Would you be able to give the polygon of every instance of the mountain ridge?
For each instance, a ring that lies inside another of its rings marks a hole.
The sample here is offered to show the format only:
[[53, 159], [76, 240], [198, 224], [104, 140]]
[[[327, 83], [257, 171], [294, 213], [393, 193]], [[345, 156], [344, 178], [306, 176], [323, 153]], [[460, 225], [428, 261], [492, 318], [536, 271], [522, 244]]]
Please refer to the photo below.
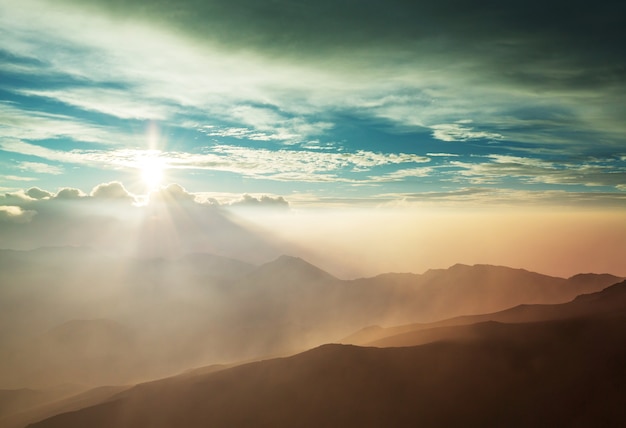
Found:
[[600, 312], [605, 316], [609, 316], [614, 313], [626, 312], [626, 280], [597, 292], [581, 295], [568, 302], [559, 304], [535, 305], [523, 304], [501, 311], [489, 314], [456, 317], [431, 323], [421, 323], [397, 326], [388, 328], [376, 327], [363, 329], [343, 339], [341, 343], [348, 343], [365, 346], [410, 346], [414, 344], [431, 341], [446, 336], [439, 334], [444, 328], [454, 333], [454, 329], [466, 329], [479, 323], [519, 323], [538, 322], [589, 316]]
[[[2, 388], [43, 387], [55, 382], [75, 381], [94, 386], [103, 382], [117, 384], [170, 375], [194, 367], [251, 360], [264, 356], [290, 354], [328, 342], [337, 342], [368, 325], [400, 325], [418, 322], [425, 323], [467, 314], [490, 313], [522, 303], [567, 301], [576, 290], [570, 289], [568, 280], [501, 267], [460, 265], [450, 270], [438, 270], [424, 278], [424, 274], [390, 274], [367, 279], [341, 280], [298, 257], [283, 256], [258, 266], [232, 264], [232, 259], [208, 255], [192, 255], [189, 259], [151, 260], [130, 260], [123, 257], [100, 259], [85, 252], [72, 250], [73, 257], [63, 257], [64, 251], [59, 252], [55, 262], [41, 264], [27, 252], [18, 254], [22, 263], [6, 263], [6, 268], [0, 270], [0, 324], [0, 379]], [[102, 358], [78, 358], [92, 355], [84, 349], [102, 349], [76, 339], [71, 347], [55, 341], [40, 344], [40, 335], [68, 320], [110, 319], [132, 329], [137, 340], [126, 340], [124, 334], [102, 335], [111, 348], [101, 350]], [[609, 276], [577, 278], [586, 288], [601, 289], [615, 278]], [[113, 377], [111, 370], [101, 365], [109, 358], [116, 363], [115, 372], [124, 376]], [[63, 367], [56, 362], [60, 355], [71, 354], [76, 351]], [[106, 378], [92, 376], [91, 372], [106, 374]]]
[[451, 341], [399, 348], [366, 348], [349, 345], [327, 344], [290, 357], [256, 362], [200, 376], [192, 380], [172, 379], [128, 390], [116, 400], [53, 417], [28, 426], [32, 428], [66, 428], [115, 426], [121, 428], [148, 426], [156, 428], [218, 426], [246, 427], [329, 426], [361, 427], [422, 425], [427, 426], [591, 426], [605, 420], [604, 426], [618, 426], [625, 414], [622, 401], [626, 396], [626, 350], [624, 318], [599, 320], [591, 318], [542, 322], [537, 325], [526, 324], [482, 323], [477, 338], [466, 342]]

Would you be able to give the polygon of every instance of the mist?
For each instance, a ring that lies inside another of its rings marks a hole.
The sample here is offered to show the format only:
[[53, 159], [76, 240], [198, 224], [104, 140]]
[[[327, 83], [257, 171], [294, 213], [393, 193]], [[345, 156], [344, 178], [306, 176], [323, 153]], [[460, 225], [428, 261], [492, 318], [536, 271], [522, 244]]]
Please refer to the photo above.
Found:
[[246, 219], [258, 222], [283, 239], [297, 245], [298, 251], [308, 260], [343, 278], [370, 276], [385, 272], [407, 272], [420, 273], [432, 268], [446, 268], [456, 263], [473, 264], [494, 264], [526, 269], [554, 276], [567, 277], [583, 272], [606, 272], [622, 276], [626, 275], [623, 258], [626, 247], [626, 215], [623, 210], [613, 209], [570, 210], [563, 207], [443, 207], [406, 207], [402, 208], [382, 206], [374, 209], [344, 208], [307, 208], [272, 214], [242, 212]]
[[[540, 210], [518, 211], [503, 209], [494, 211], [404, 208], [343, 209], [294, 207], [272, 198], [242, 198], [240, 204], [226, 204], [197, 196], [174, 184], [141, 198], [131, 194], [118, 182], [97, 185], [88, 195], [76, 189], [61, 189], [54, 194], [39, 189], [7, 194], [2, 199], [0, 272], [0, 389], [5, 391], [7, 412], [0, 413], [0, 426], [12, 427], [69, 409], [79, 409], [84, 400], [94, 404], [127, 387], [169, 377], [195, 377], [247, 362], [289, 356], [329, 343], [362, 343], [384, 338], [383, 332], [403, 332], [430, 323], [459, 324], [457, 317], [490, 314], [520, 305], [553, 305], [568, 302], [582, 294], [598, 292], [622, 280], [622, 258], [626, 232], [618, 226], [626, 219], [620, 211], [553, 213]], [[424, 333], [416, 344], [478, 337], [472, 327], [467, 331]], [[71, 400], [67, 405], [52, 404], [61, 399]]]

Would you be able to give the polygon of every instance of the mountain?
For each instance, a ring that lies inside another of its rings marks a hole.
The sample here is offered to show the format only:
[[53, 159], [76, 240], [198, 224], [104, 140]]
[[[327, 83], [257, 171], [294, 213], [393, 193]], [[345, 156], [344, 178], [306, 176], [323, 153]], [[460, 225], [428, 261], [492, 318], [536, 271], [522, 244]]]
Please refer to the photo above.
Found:
[[274, 260], [262, 265], [254, 271], [254, 280], [259, 281], [262, 277], [266, 280], [281, 281], [286, 280], [303, 282], [317, 281], [336, 281], [337, 279], [330, 274], [298, 257], [283, 255]]
[[[580, 294], [598, 291], [623, 279], [610, 275], [597, 275], [591, 274], [564, 279], [540, 274], [521, 269], [515, 269], [501, 266], [481, 265], [470, 266], [458, 264], [446, 269], [430, 270], [421, 275], [415, 274], [384, 274], [376, 277], [357, 280], [353, 281], [353, 286], [363, 290], [364, 294], [370, 294], [372, 299], [388, 301], [391, 308], [387, 324], [397, 323], [412, 318], [416, 321], [428, 322], [466, 314], [477, 314], [496, 311], [522, 303], [561, 303], [572, 299]], [[384, 288], [384, 294], [379, 292]]]
[[[568, 301], [580, 290], [599, 290], [620, 279], [609, 275], [583, 275], [570, 279], [556, 278], [518, 269], [484, 265], [471, 266], [459, 265], [420, 274], [385, 274], [372, 278], [341, 280], [297, 257], [282, 256], [258, 266], [221, 256], [196, 252], [176, 259], [138, 259], [103, 254], [87, 248], [65, 247], [25, 251], [0, 251], [0, 375], [0, 389], [46, 388], [53, 382], [74, 382], [92, 386], [127, 383], [173, 375], [189, 368], [221, 363], [225, 364], [294, 353], [340, 339], [368, 325], [393, 325], [435, 321], [460, 315], [493, 312], [524, 303], [554, 303]], [[94, 324], [93, 320], [107, 320], [133, 333], [126, 337], [120, 330], [110, 329], [108, 336]], [[69, 342], [52, 339], [54, 329], [64, 324]], [[80, 320], [91, 325], [89, 334], [81, 334]], [[89, 346], [88, 337], [101, 338]]]
[[69, 393], [68, 390], [64, 391], [53, 390], [49, 391], [34, 391], [39, 394], [40, 398], [37, 402], [23, 408], [11, 407], [10, 411], [0, 417], [0, 427], [5, 428], [22, 428], [30, 423], [39, 421], [53, 416], [57, 414], [78, 410], [85, 407], [99, 404], [104, 401], [129, 388], [129, 386], [102, 386], [78, 393], [74, 387], [73, 393]]
[[140, 385], [97, 405], [58, 415], [29, 426], [33, 428], [116, 427], [122, 428], [142, 426], [159, 427], [304, 427], [337, 426], [345, 427], [466, 426], [496, 427], [559, 426], [585, 427], [590, 426], [619, 427], [626, 418], [626, 319], [623, 312], [619, 316], [575, 319], [522, 324], [484, 323], [473, 340], [440, 342], [419, 346], [396, 348], [364, 348], [346, 345], [327, 345], [287, 358], [263, 361], [190, 378], [177, 377]]
[[626, 312], [626, 281], [608, 287], [600, 292], [581, 295], [569, 302], [563, 304], [519, 305], [509, 309], [489, 314], [456, 317], [432, 323], [419, 323], [386, 328], [375, 326], [368, 327], [343, 339], [341, 343], [374, 346], [410, 346], [442, 340], [472, 336], [477, 325], [491, 322], [510, 323], [524, 323], [602, 315], [609, 316]]

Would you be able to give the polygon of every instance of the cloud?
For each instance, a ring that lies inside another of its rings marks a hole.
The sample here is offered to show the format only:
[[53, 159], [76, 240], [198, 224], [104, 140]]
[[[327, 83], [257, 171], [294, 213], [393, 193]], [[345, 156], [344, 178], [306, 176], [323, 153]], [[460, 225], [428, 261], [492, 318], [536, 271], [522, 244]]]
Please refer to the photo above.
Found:
[[583, 208], [588, 207], [621, 208], [626, 202], [626, 194], [613, 192], [586, 192], [555, 190], [528, 190], [502, 189], [486, 187], [468, 187], [455, 190], [435, 192], [395, 193], [378, 194], [377, 199], [382, 207], [412, 206], [461, 207], [468, 209], [474, 208], [506, 206], [522, 208], [527, 207], [560, 207]]
[[397, 181], [403, 181], [408, 178], [421, 178], [429, 176], [433, 172], [433, 168], [427, 167], [417, 167], [419, 168], [402, 169], [375, 177], [371, 177], [369, 181], [376, 183], [388, 182]]
[[460, 169], [457, 174], [468, 179], [472, 183], [498, 183], [511, 178], [515, 178], [527, 183], [537, 184], [581, 185], [591, 187], [610, 186], [618, 189], [626, 180], [626, 165], [622, 162], [615, 159], [588, 159], [582, 162], [562, 161], [553, 161], [537, 158], [493, 154], [487, 157], [491, 161], [474, 163], [453, 161], [449, 164]]
[[[216, 204], [207, 202], [206, 198], [196, 200], [196, 195], [187, 191], [180, 185], [172, 184], [150, 195], [150, 199], [143, 204], [136, 203], [120, 182], [98, 184], [88, 196], [77, 189], [68, 188], [60, 189], [54, 197], [42, 196], [51, 194], [40, 189], [16, 192], [0, 196], [0, 234], [3, 248], [30, 249], [46, 246], [86, 246], [118, 256], [129, 255], [136, 257], [178, 257], [191, 252], [204, 252], [238, 258], [256, 263], [268, 261], [278, 256], [281, 252], [275, 248], [271, 239], [238, 222], [235, 214]], [[272, 204], [279, 205], [285, 200], [277, 196], [255, 198], [263, 206]]]
[[444, 124], [432, 125], [430, 129], [433, 129], [432, 135], [436, 139], [444, 141], [464, 141], [480, 139], [500, 140], [504, 138], [501, 134], [492, 132], [482, 131], [474, 131], [474, 128], [465, 126], [461, 123], [453, 123], [451, 124]]
[[97, 185], [90, 194], [91, 197], [95, 199], [114, 201], [114, 200], [118, 200], [130, 202], [134, 202], [136, 201], [135, 197], [128, 192], [121, 182], [110, 182]]
[[56, 193], [53, 199], [60, 200], [76, 200], [81, 199], [87, 197], [80, 189], [72, 188], [63, 188]]
[[235, 207], [256, 207], [277, 208], [284, 209], [289, 207], [289, 203], [281, 196], [271, 197], [273, 196], [263, 195], [259, 197], [255, 197], [248, 194], [244, 194], [240, 199], [232, 202], [228, 205]]
[[[309, 137], [323, 134], [334, 126], [332, 123], [324, 122], [308, 122], [302, 118], [285, 118], [277, 114], [267, 115], [260, 120], [255, 115], [253, 109], [246, 106], [240, 106], [235, 109], [238, 113], [227, 116], [226, 119], [231, 120], [239, 120], [244, 124], [252, 125], [252, 128], [244, 127], [226, 127], [210, 125], [198, 126], [198, 130], [208, 136], [215, 137], [228, 137], [256, 141], [280, 141], [290, 143], [294, 143], [303, 141]], [[247, 117], [248, 114], [254, 116], [254, 120]], [[240, 114], [244, 110], [247, 114]]]
[[460, 156], [458, 154], [446, 153], [426, 153], [427, 156], [434, 157], [456, 157]]
[[188, 191], [178, 184], [174, 183], [153, 192], [149, 196], [150, 202], [163, 202], [167, 203], [176, 202], [178, 203], [183, 202], [196, 202], [196, 196]]
[[29, 223], [32, 219], [37, 213], [36, 211], [32, 210], [24, 210], [18, 206], [0, 206], [0, 222], [17, 223]]
[[373, 168], [388, 165], [394, 165], [429, 162], [430, 158], [413, 154], [399, 153], [383, 153], [361, 150], [354, 152], [324, 152], [309, 150], [290, 150], [282, 149], [278, 150], [258, 149], [226, 145], [218, 145], [211, 148], [212, 153], [195, 155], [191, 154], [173, 154], [171, 163], [173, 167], [214, 169], [237, 172], [247, 175], [283, 181], [313, 181], [342, 179], [336, 176], [340, 173], [360, 172], [368, 171]]
[[[311, 181], [340, 180], [339, 175], [369, 171], [379, 166], [424, 163], [431, 161], [428, 157], [406, 153], [385, 153], [362, 150], [354, 152], [323, 152], [315, 150], [278, 149], [274, 150], [221, 144], [207, 147], [204, 153], [173, 152], [123, 149], [111, 150], [83, 150], [61, 151], [19, 141], [0, 142], [0, 148], [7, 151], [30, 155], [50, 160], [76, 164], [95, 165], [104, 168], [117, 168], [122, 167], [134, 169], [140, 168], [146, 157], [157, 156], [165, 168], [210, 170], [234, 172], [250, 177], [264, 178], [280, 181]], [[357, 179], [346, 179], [351, 182]]]
[[138, 98], [129, 98], [127, 91], [109, 88], [89, 87], [80, 87], [76, 88], [65, 88], [61, 90], [20, 90], [16, 92], [25, 95], [51, 99], [89, 111], [93, 111], [118, 118], [127, 119], [150, 120], [166, 120], [171, 116], [172, 110], [171, 106], [161, 104], [161, 100], [153, 99], [148, 95], [143, 94]]
[[[605, 144], [615, 144], [624, 130], [620, 112], [623, 83], [616, 77], [626, 61], [616, 34], [615, 14], [600, 9], [586, 14], [560, 7], [558, 17], [536, 1], [521, 6], [508, 4], [469, 5], [452, 0], [434, 6], [399, 0], [385, 7], [364, 6], [357, 11], [344, 1], [332, 5], [333, 14], [327, 14], [329, 5], [263, 4], [244, 1], [243, 9], [218, 1], [207, 5], [184, 1], [176, 6], [141, 1], [117, 6], [94, 0], [95, 10], [83, 2], [50, 3], [22, 0], [19, 9], [6, 1], [4, 27], [17, 56], [42, 59], [31, 71], [46, 76], [67, 76], [72, 83], [88, 77], [94, 87], [65, 87], [61, 90], [21, 89], [32, 96], [47, 97], [91, 111], [121, 117], [177, 119], [190, 111], [194, 117], [217, 118], [230, 124], [209, 132], [259, 140], [272, 139], [288, 141], [326, 132], [338, 119], [328, 112], [355, 112], [361, 117], [384, 117], [403, 127], [428, 126], [438, 138], [451, 140], [492, 139], [499, 135], [543, 145], [550, 140], [568, 142], [557, 135], [572, 129], [604, 135]], [[525, 132], [544, 116], [545, 108], [553, 108], [561, 114], [553, 118], [548, 137], [537, 141]], [[468, 129], [455, 121], [470, 115], [478, 130]], [[594, 29], [583, 39], [571, 23]], [[584, 134], [568, 143], [587, 142]], [[124, 17], [123, 29], [112, 16]], [[27, 139], [24, 130], [11, 136]], [[61, 34], [58, 27], [70, 29]]]
[[24, 161], [19, 163], [17, 167], [22, 170], [29, 171], [41, 174], [47, 174], [58, 175], [63, 173], [63, 168], [45, 163]]
[[9, 175], [3, 175], [2, 177], [7, 180], [12, 181], [37, 181], [38, 179], [34, 177], [21, 176]]
[[[198, 40], [214, 40], [231, 48], [246, 47], [271, 53], [293, 55], [299, 52], [312, 55], [317, 51], [321, 57], [335, 53], [344, 53], [368, 47], [375, 51], [385, 49], [421, 48], [429, 42], [439, 47], [455, 41], [459, 45], [455, 51], [477, 54], [486, 43], [491, 48], [500, 47], [496, 52], [489, 50], [482, 55], [513, 61], [516, 57], [508, 59], [506, 50], [514, 48], [526, 53], [529, 48], [537, 49], [537, 56], [528, 58], [527, 62], [533, 64], [547, 57], [548, 53], [562, 49], [565, 59], [577, 54], [585, 56], [578, 61], [593, 55], [585, 50], [598, 43], [600, 52], [617, 51], [618, 41], [614, 40], [620, 21], [611, 17], [624, 9], [614, 3], [610, 9], [599, 7], [585, 11], [564, 7], [565, 2], [555, 2], [548, 7], [538, 0], [527, 1], [522, 4], [486, 3], [470, 4], [457, 0], [445, 0], [435, 3], [417, 3], [407, 0], [391, 0], [382, 7], [376, 4], [367, 4], [355, 9], [353, 2], [344, 0], [332, 1], [324, 0], [305, 6], [298, 3], [258, 3], [252, 0], [242, 0], [235, 4], [222, 0], [206, 3], [189, 0], [172, 5], [166, 2], [153, 2], [142, 0], [121, 5], [100, 0], [72, 1], [76, 5], [92, 4], [119, 17], [152, 22], [180, 31]], [[588, 39], [580, 34], [579, 29], [584, 26], [589, 29]], [[575, 40], [579, 45], [569, 46]], [[546, 40], [555, 44], [545, 45]]]
[[[211, 1], [137, 2], [6, 0], [0, 6], [4, 59], [0, 72], [13, 84], [5, 87], [9, 101], [0, 102], [1, 150], [50, 161], [69, 175], [72, 171], [66, 164], [93, 166], [102, 169], [136, 169], [147, 143], [142, 120], [162, 120], [172, 131], [172, 150], [162, 150], [165, 168], [229, 172], [246, 179], [317, 183], [392, 183], [429, 173], [434, 185], [492, 183], [507, 186], [503, 177], [510, 172], [516, 184], [607, 184], [619, 190], [623, 179], [619, 168], [592, 162], [577, 170], [562, 160], [551, 166], [499, 162], [493, 157], [480, 165], [469, 154], [485, 155], [485, 141], [496, 142], [501, 152], [522, 143], [531, 155], [547, 149], [588, 155], [621, 152], [625, 130], [623, 101], [626, 86], [620, 77], [626, 62], [618, 19], [623, 7], [597, 8], [546, 7], [543, 2], [466, 4], [457, 0], [423, 3], [395, 0], [383, 7], [372, 2], [355, 9], [352, 2], [317, 2], [308, 6], [294, 2]], [[430, 150], [430, 137], [443, 141], [467, 143], [452, 168], [418, 169], [430, 156], [392, 152]], [[325, 139], [340, 142], [326, 153], [305, 144], [312, 139], [324, 147]], [[361, 123], [381, 134], [350, 134]], [[397, 136], [416, 141], [411, 148], [393, 143]], [[303, 147], [289, 146], [293, 142], [305, 143]], [[74, 185], [70, 180], [58, 185]]]
[[34, 199], [40, 199], [49, 198], [53, 196], [53, 194], [49, 192], [36, 187], [34, 187], [27, 190], [26, 193], [28, 196]]
[[2, 144], [9, 148], [19, 144], [20, 140], [30, 140], [34, 141], [63, 138], [68, 138], [76, 141], [94, 143], [105, 145], [118, 145], [123, 143], [136, 144], [143, 142], [139, 136], [116, 130], [115, 128], [87, 122], [83, 119], [68, 115], [53, 113], [26, 108], [21, 108], [17, 105], [0, 100], [0, 125], [3, 129]]

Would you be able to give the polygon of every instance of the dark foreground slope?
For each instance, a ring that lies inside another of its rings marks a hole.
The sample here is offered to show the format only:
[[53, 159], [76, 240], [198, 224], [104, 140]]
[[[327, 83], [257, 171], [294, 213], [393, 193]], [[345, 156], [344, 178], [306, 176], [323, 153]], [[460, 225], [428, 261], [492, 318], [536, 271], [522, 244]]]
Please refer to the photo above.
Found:
[[624, 426], [626, 416], [626, 310], [614, 307], [605, 312], [599, 302], [626, 301], [626, 281], [599, 293], [582, 298], [597, 308], [584, 315], [559, 320], [514, 324], [491, 322], [481, 324], [475, 337], [470, 340], [437, 342], [420, 346], [396, 348], [366, 348], [342, 345], [326, 345], [292, 357], [258, 362], [200, 376], [172, 378], [135, 387], [104, 403], [74, 412], [62, 414], [33, 425], [37, 428], [65, 427], [198, 427], [269, 426], [274, 427], [363, 426], [474, 426], [489, 427], [566, 426], [571, 427]]

